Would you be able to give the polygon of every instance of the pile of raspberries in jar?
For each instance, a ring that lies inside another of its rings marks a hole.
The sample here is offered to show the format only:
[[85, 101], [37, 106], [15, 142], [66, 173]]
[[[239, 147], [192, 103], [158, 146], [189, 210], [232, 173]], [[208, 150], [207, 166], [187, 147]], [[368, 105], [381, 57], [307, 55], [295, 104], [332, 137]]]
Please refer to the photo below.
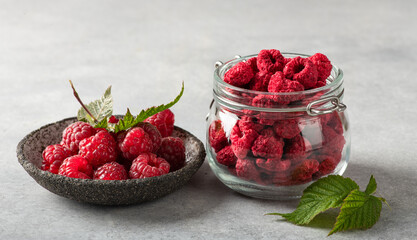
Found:
[[[119, 132], [116, 134], [101, 128], [95, 128], [88, 123], [79, 121], [71, 124], [63, 130], [63, 135], [61, 143], [52, 145], [46, 147], [42, 154], [43, 159], [41, 169], [52, 173], [74, 178], [89, 179], [112, 180], [122, 180], [143, 178], [160, 176], [179, 169], [183, 167], [185, 163], [185, 147], [181, 138], [172, 136], [174, 128], [174, 114], [168, 109], [152, 116], [128, 130]], [[108, 122], [116, 124], [119, 120], [112, 116]]]
[[[345, 141], [342, 122], [337, 112], [311, 117], [307, 115], [292, 117], [279, 113], [266, 117], [269, 113], [243, 110], [243, 113], [227, 134], [221, 120], [214, 120], [209, 127], [209, 142], [215, 154], [218, 163], [228, 167], [230, 172], [240, 178], [263, 185], [288, 186], [306, 183], [333, 172], [341, 159]], [[325, 86], [332, 69], [331, 63], [325, 55], [317, 53], [307, 58], [298, 57], [286, 58], [277, 50], [261, 50], [258, 56], [236, 64], [224, 74], [224, 81], [234, 86], [251, 90], [273, 93], [281, 93], [298, 92]], [[302, 101], [303, 96], [297, 94], [286, 96], [279, 96], [272, 94], [256, 94], [248, 98], [253, 106], [266, 108], [280, 106], [284, 107]]]

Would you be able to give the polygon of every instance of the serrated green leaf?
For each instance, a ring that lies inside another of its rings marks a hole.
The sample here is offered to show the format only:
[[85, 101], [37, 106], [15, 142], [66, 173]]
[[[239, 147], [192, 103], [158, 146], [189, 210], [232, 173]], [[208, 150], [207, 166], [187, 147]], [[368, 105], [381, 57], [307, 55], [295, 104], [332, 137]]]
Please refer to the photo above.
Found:
[[349, 194], [343, 202], [340, 213], [337, 219], [333, 229], [330, 231], [329, 235], [339, 231], [343, 231], [353, 229], [367, 229], [373, 226], [379, 219], [382, 206], [382, 203], [380, 199], [365, 192], [362, 192], [356, 189]]
[[125, 130], [129, 129], [132, 125], [134, 121], [134, 118], [132, 114], [131, 114], [129, 109], [127, 109], [127, 111], [122, 120], [121, 118], [118, 123], [114, 126], [114, 132], [116, 133]]
[[108, 127], [108, 122], [107, 118], [104, 118], [103, 120], [92, 126], [95, 128], [102, 128], [107, 129]]
[[112, 115], [113, 111], [113, 100], [111, 94], [111, 86], [109, 86], [106, 90], [103, 96], [99, 99], [92, 102], [85, 106], [89, 111], [92, 115], [92, 117], [82, 106], [79, 110], [77, 114], [77, 119], [81, 121], [85, 121], [89, 122], [93, 126], [100, 122], [104, 119], [106, 119]]
[[296, 224], [301, 225], [307, 224], [318, 214], [328, 209], [340, 207], [343, 201], [352, 190], [359, 189], [359, 187], [353, 180], [337, 175], [331, 175], [329, 176], [318, 180], [305, 189], [301, 198], [299, 204], [294, 212], [285, 214], [279, 213], [274, 213], [274, 215], [279, 215], [283, 217], [287, 220]]
[[366, 188], [365, 193], [369, 194], [373, 194], [376, 190], [377, 188], [377, 184], [375, 178], [374, 179], [373, 175], [371, 175], [369, 182]]

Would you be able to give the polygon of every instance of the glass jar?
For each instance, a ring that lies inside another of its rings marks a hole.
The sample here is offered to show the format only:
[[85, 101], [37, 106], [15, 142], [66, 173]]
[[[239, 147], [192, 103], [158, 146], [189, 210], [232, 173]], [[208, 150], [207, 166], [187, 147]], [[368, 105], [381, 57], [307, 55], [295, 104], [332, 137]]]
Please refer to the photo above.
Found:
[[[237, 63], [247, 60], [258, 55], [252, 55], [243, 57], [238, 56], [234, 59], [224, 63], [218, 62], [214, 73], [213, 92], [213, 99], [207, 119], [207, 133], [206, 146], [209, 165], [217, 177], [228, 187], [242, 194], [258, 198], [282, 200], [286, 199], [299, 198], [306, 187], [317, 179], [330, 174], [342, 175], [347, 166], [350, 153], [350, 141], [349, 124], [346, 111], [346, 107], [342, 102], [344, 90], [343, 85], [343, 74], [342, 70], [333, 65], [331, 75], [327, 78], [325, 86], [300, 92], [282, 93], [274, 93], [254, 91], [233, 86], [223, 81], [224, 74]], [[292, 58], [297, 56], [308, 57], [308, 55], [289, 53], [283, 53], [284, 58]]]

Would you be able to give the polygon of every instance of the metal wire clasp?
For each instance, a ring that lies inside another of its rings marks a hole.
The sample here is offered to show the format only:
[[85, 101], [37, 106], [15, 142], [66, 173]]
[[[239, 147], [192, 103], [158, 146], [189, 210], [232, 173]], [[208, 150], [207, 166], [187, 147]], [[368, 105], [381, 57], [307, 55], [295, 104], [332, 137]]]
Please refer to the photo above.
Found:
[[[306, 111], [310, 116], [314, 116], [331, 113], [334, 111], [342, 112], [346, 109], [346, 105], [339, 101], [341, 100], [336, 96], [331, 96], [333, 97], [329, 97], [313, 101], [307, 105], [306, 110]], [[326, 103], [329, 102], [333, 105], [332, 106], [327, 108], [314, 108], [314, 105], [317, 105], [322, 103]]]

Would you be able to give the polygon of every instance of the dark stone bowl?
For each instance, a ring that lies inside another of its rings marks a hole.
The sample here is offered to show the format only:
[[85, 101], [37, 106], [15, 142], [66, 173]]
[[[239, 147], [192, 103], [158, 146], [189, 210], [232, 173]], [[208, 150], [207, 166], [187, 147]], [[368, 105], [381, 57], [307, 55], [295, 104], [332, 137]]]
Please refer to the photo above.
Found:
[[76, 118], [68, 118], [42, 127], [29, 134], [20, 141], [17, 147], [17, 154], [18, 160], [23, 167], [34, 180], [48, 190], [56, 194], [64, 197], [82, 202], [105, 205], [124, 205], [137, 203], [154, 200], [173, 192], [181, 187], [191, 179], [203, 163], [205, 156], [205, 151], [203, 143], [190, 133], [176, 126], [172, 135], [183, 139], [186, 150], [186, 163], [184, 167], [176, 171], [161, 176], [142, 179], [117, 180], [95, 180], [71, 178], [51, 173], [40, 169], [42, 161], [42, 152], [46, 146], [60, 143], [62, 136], [62, 131], [70, 124], [76, 121]]

